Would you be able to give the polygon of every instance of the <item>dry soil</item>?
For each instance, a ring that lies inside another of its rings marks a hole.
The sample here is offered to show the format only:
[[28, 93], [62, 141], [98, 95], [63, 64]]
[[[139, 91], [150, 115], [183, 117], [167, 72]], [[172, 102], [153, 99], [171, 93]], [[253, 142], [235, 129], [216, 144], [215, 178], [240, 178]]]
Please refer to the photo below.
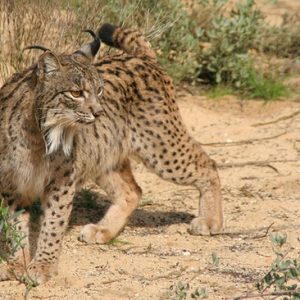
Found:
[[[283, 101], [266, 104], [256, 101], [241, 101], [226, 97], [216, 100], [180, 92], [178, 96], [181, 112], [192, 136], [204, 144], [204, 148], [219, 164], [224, 202], [225, 226], [224, 234], [210, 237], [192, 236], [187, 233], [188, 224], [197, 212], [197, 204], [198, 194], [193, 188], [173, 185], [164, 181], [152, 174], [141, 164], [134, 163], [134, 174], [144, 193], [141, 204], [132, 217], [129, 224], [112, 245], [84, 245], [76, 240], [82, 225], [99, 220], [109, 204], [101, 190], [95, 196], [95, 201], [87, 205], [80, 196], [76, 201], [69, 228], [64, 240], [62, 253], [59, 265], [59, 275], [43, 285], [31, 290], [28, 299], [82, 299], [132, 299], [136, 300], [157, 299], [178, 299], [176, 286], [180, 283], [189, 284], [188, 296], [198, 287], [207, 289], [209, 299], [229, 299], [255, 290], [254, 285], [269, 268], [271, 263], [275, 257], [269, 235], [277, 233], [286, 234], [291, 257], [298, 258], [300, 251], [299, 231], [300, 199], [300, 142], [299, 138], [300, 124], [300, 113], [285, 120], [277, 119], [300, 111], [300, 103]], [[0, 286], [0, 299], [24, 299], [25, 286], [16, 282], [2, 282]], [[212, 256], [214, 252], [220, 265], [213, 264]], [[278, 120], [274, 123], [257, 126], [259, 123]]]

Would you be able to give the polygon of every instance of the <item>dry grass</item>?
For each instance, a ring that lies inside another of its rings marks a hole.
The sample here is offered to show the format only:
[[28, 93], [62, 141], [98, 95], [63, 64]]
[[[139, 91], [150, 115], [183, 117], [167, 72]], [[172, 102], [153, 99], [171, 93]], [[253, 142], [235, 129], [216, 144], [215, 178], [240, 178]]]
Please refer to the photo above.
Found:
[[[36, 44], [42, 45], [50, 49], [59, 53], [73, 50], [90, 38], [81, 31], [88, 28], [95, 30], [103, 22], [108, 22], [140, 29], [153, 43], [156, 48], [160, 48], [160, 39], [164, 40], [162, 33], [174, 28], [175, 25], [181, 17], [176, 15], [181, 11], [177, 4], [170, 16], [170, 9], [165, 9], [172, 4], [164, 1], [157, 5], [153, 6], [151, 0], [144, 2], [140, 0], [129, 1], [125, 0], [120, 1], [114, 0], [102, 0], [97, 2], [89, 0], [79, 0], [61, 1], [57, 0], [47, 1], [40, 0], [12, 1], [0, 0], [0, 40], [2, 47], [0, 51], [0, 84], [4, 82], [12, 73], [17, 72], [32, 64], [38, 55], [38, 51], [22, 51], [25, 47]], [[169, 47], [169, 41], [163, 45]], [[167, 49], [166, 53], [171, 52]]]
[[[218, 83], [214, 78], [224, 79], [222, 84], [234, 84], [233, 89], [238, 90], [241, 94], [266, 99], [280, 97], [284, 89], [277, 85], [273, 86], [274, 80], [269, 68], [263, 68], [267, 74], [265, 83], [269, 84], [266, 89], [264, 85], [259, 85], [261, 78], [257, 78], [252, 65], [252, 61], [246, 48], [252, 49], [253, 45], [244, 45], [251, 42], [256, 45], [260, 53], [265, 52], [274, 54], [278, 56], [290, 56], [291, 52], [298, 56], [298, 27], [290, 33], [291, 22], [284, 23], [282, 28], [265, 28], [251, 19], [253, 9], [244, 9], [239, 22], [235, 22], [227, 15], [231, 8], [226, 0], [209, 0], [205, 5], [203, 1], [192, 1], [190, 6], [183, 6], [184, 0], [162, 0], [157, 2], [153, 0], [53, 0], [18, 0], [12, 1], [0, 0], [0, 41], [2, 46], [0, 50], [0, 85], [13, 73], [19, 71], [32, 64], [40, 53], [39, 51], [22, 51], [25, 47], [35, 44], [40, 44], [58, 53], [69, 52], [78, 48], [91, 37], [81, 32], [86, 29], [96, 30], [101, 23], [108, 22], [128, 27], [137, 28], [143, 32], [151, 42], [158, 56], [159, 62], [172, 77], [176, 83], [185, 81], [195, 83], [199, 82]], [[246, 38], [245, 32], [257, 31], [258, 39]], [[228, 28], [229, 34], [225, 29], [225, 24], [229, 20], [232, 24]], [[257, 42], [261, 36], [265, 36], [263, 45]], [[240, 32], [240, 20], [243, 24], [243, 33]], [[263, 93], [267, 88], [272, 92], [267, 94]], [[279, 76], [277, 69], [275, 78]], [[283, 43], [277, 42], [283, 39]], [[107, 51], [101, 51], [105, 55]], [[241, 48], [245, 49], [240, 53]], [[247, 59], [245, 64], [245, 55]]]
[[[0, 0], [0, 42], [2, 46], [0, 52], [0, 81], [2, 82], [14, 72], [18, 72], [26, 66], [31, 64], [39, 53], [37, 51], [23, 52], [23, 49], [27, 46], [35, 44], [39, 44], [58, 52], [68, 51], [82, 43], [84, 39], [89, 39], [86, 35], [82, 33], [82, 29], [89, 28], [94, 29], [99, 24], [100, 20], [98, 12], [100, 7], [95, 6], [91, 7], [92, 3], [87, 1], [84, 6], [84, 10], [70, 5], [63, 5], [58, 1], [45, 1], [41, 0], [29, 1], [12, 1]], [[88, 16], [85, 13], [90, 12]]]

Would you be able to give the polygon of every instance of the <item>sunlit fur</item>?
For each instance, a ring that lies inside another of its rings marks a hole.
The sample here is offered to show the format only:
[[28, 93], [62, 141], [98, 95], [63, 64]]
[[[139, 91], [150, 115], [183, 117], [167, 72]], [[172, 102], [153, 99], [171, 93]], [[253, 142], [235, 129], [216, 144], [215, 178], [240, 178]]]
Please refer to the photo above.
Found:
[[223, 223], [220, 182], [215, 162], [205, 153], [200, 144], [189, 135], [181, 117], [177, 103], [174, 87], [170, 78], [158, 63], [154, 51], [150, 48], [150, 44], [140, 32], [131, 28], [126, 29], [109, 24], [104, 24], [98, 29], [98, 34], [101, 41], [123, 51], [103, 57], [96, 64], [99, 75], [103, 76], [105, 84], [102, 103], [105, 114], [95, 121], [95, 127], [88, 127], [88, 134], [78, 134], [78, 145], [86, 145], [77, 148], [77, 152], [81, 159], [75, 162], [75, 166], [81, 164], [77, 169], [85, 169], [89, 172], [82, 172], [82, 183], [87, 179], [93, 179], [105, 189], [112, 198], [112, 205], [101, 220], [96, 224], [89, 224], [83, 227], [79, 238], [86, 243], [104, 243], [115, 237], [125, 225], [133, 211], [137, 206], [142, 193], [130, 174], [130, 169], [126, 161], [127, 157], [138, 157], [145, 165], [149, 169], [162, 178], [177, 184], [193, 186], [200, 191], [198, 216], [193, 219], [189, 228], [189, 232], [196, 235], [207, 235], [219, 233], [222, 229]]
[[[107, 24], [98, 30], [102, 40], [127, 52], [104, 57], [92, 66], [86, 67], [68, 57], [59, 58], [62, 68], [59, 76], [52, 76], [57, 69], [55, 61], [51, 61], [45, 73], [42, 63], [38, 64], [39, 69], [32, 70], [9, 83], [7, 88], [0, 89], [1, 107], [7, 96], [9, 109], [4, 109], [4, 116], [0, 114], [0, 134], [5, 146], [0, 145], [1, 171], [5, 178], [0, 181], [2, 192], [7, 186], [12, 193], [18, 190], [16, 178], [26, 175], [32, 183], [37, 176], [42, 183], [40, 194], [44, 209], [44, 215], [36, 252], [28, 268], [27, 273], [42, 283], [55, 273], [61, 242], [72, 208], [72, 199], [76, 190], [80, 189], [86, 182], [92, 180], [107, 192], [113, 203], [104, 216], [97, 224], [88, 224], [81, 231], [80, 240], [89, 243], [106, 243], [117, 235], [125, 225], [141, 198], [141, 191], [132, 174], [128, 158], [132, 156], [138, 156], [148, 168], [164, 179], [183, 185], [192, 185], [200, 191], [198, 216], [193, 219], [190, 226], [190, 233], [207, 235], [221, 232], [223, 224], [220, 183], [215, 163], [203, 150], [200, 143], [196, 141], [189, 135], [180, 115], [175, 98], [174, 87], [170, 78], [157, 63], [154, 52], [141, 34], [135, 30], [126, 30]], [[75, 101], [69, 93], [74, 88], [78, 88], [83, 79], [82, 85], [88, 96], [90, 103], [99, 103], [91, 108], [90, 105], [80, 106], [81, 100]], [[24, 131], [23, 126], [26, 113], [29, 119]], [[25, 174], [24, 170], [32, 170], [32, 174]], [[94, 122], [90, 116], [91, 112], [96, 118]], [[100, 87], [104, 79], [103, 94]], [[30, 139], [29, 150], [25, 146]], [[102, 96], [96, 102], [97, 94]], [[20, 190], [23, 200], [24, 190]], [[33, 193], [28, 193], [32, 200]]]
[[[22, 73], [13, 75], [3, 86], [0, 91], [0, 198], [4, 198], [4, 204], [9, 205], [11, 210], [30, 205], [35, 199], [40, 198], [44, 209], [44, 220], [35, 255], [30, 257], [30, 246], [34, 247], [28, 240], [30, 235], [26, 224], [19, 224], [26, 237], [22, 242], [24, 249], [24, 254], [19, 251], [16, 256], [11, 258], [9, 265], [0, 266], [0, 281], [14, 277], [14, 274], [22, 275], [25, 271], [23, 264], [27, 265], [32, 260], [25, 275], [36, 279], [38, 283], [45, 281], [54, 272], [64, 230], [63, 225], [50, 235], [55, 239], [53, 254], [53, 263], [43, 254], [49, 243], [44, 235], [48, 235], [53, 228], [49, 222], [60, 224], [67, 224], [69, 213], [62, 213], [55, 216], [55, 211], [69, 207], [75, 192], [75, 184], [73, 168], [73, 163], [76, 156], [73, 152], [76, 136], [81, 130], [95, 121], [95, 117], [102, 111], [99, 95], [103, 88], [103, 82], [99, 77], [96, 70], [91, 64], [93, 57], [86, 56], [76, 52], [76, 55], [62, 55], [58, 56], [48, 51], [41, 55], [37, 63]], [[58, 199], [68, 204], [59, 204]]]
[[[95, 106], [95, 110], [99, 110], [99, 104], [96, 99], [103, 83], [101, 82], [92, 68], [88, 68], [83, 64], [72, 58], [67, 56], [60, 57], [60, 63], [65, 72], [59, 72], [59, 77], [55, 74], [51, 75], [51, 88], [48, 92], [48, 85], [50, 81], [46, 81], [41, 84], [38, 83], [36, 88], [37, 92], [36, 94], [38, 107], [39, 121], [40, 127], [44, 135], [46, 145], [46, 154], [49, 155], [62, 148], [66, 156], [70, 156], [72, 149], [72, 145], [76, 129], [79, 125], [91, 123], [95, 120], [91, 106]], [[90, 100], [83, 104], [84, 99], [81, 96], [79, 100], [69, 95], [69, 91], [84, 90], [87, 94], [91, 94], [94, 101]], [[51, 100], [47, 102], [46, 97]], [[39, 99], [43, 99], [41, 103]], [[44, 94], [47, 90], [47, 95]]]

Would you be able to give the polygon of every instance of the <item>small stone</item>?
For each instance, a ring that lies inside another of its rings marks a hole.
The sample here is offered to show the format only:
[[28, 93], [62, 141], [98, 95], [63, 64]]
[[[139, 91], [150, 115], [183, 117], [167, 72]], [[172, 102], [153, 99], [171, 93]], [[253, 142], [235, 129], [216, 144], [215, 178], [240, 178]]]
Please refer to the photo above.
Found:
[[183, 250], [182, 253], [184, 256], [190, 256], [191, 254], [189, 251], [185, 250]]

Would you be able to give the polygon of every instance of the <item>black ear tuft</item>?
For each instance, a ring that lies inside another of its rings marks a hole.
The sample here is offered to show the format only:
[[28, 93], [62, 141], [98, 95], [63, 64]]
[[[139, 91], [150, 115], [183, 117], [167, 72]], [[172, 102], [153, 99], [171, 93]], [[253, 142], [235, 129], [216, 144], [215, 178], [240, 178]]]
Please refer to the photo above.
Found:
[[90, 45], [91, 49], [91, 53], [93, 57], [95, 57], [99, 49], [101, 44], [100, 39], [96, 38]]
[[83, 31], [89, 33], [93, 36], [94, 40], [88, 44], [83, 45], [81, 48], [73, 53], [74, 57], [75, 57], [83, 62], [90, 63], [94, 60], [97, 53], [101, 45], [100, 39], [98, 37], [92, 30], [91, 30], [88, 29]]
[[97, 39], [97, 36], [94, 31], [93, 31], [89, 29], [85, 29], [87, 30], [83, 30], [83, 32], [87, 32], [88, 33], [95, 39]]
[[110, 46], [118, 46], [114, 43], [116, 42], [113, 40], [113, 35], [115, 31], [118, 27], [114, 25], [107, 23], [105, 23], [99, 28], [98, 32], [98, 36], [102, 42], [103, 41], [106, 44]]
[[94, 39], [89, 45], [90, 47], [90, 51], [92, 55], [92, 56], [96, 56], [97, 53], [101, 45], [101, 42], [97, 35], [96, 35], [94, 31], [87, 29], [82, 32], [86, 32], [90, 34], [91, 34]]
[[32, 46], [25, 47], [23, 50], [23, 51], [26, 50], [36, 49], [44, 51], [50, 51], [51, 53], [51, 50], [41, 45], [30, 45]]

